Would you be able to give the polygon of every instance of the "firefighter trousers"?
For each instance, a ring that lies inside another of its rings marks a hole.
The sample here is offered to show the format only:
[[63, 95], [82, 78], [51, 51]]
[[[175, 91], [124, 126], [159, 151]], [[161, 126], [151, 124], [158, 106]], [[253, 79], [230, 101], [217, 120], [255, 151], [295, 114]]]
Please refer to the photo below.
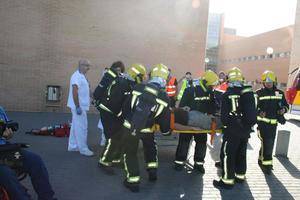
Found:
[[183, 165], [186, 160], [187, 160], [187, 156], [189, 149], [190, 143], [192, 138], [194, 137], [194, 140], [196, 144], [195, 146], [194, 161], [196, 165], [203, 165], [206, 153], [207, 145], [206, 146], [207, 140], [207, 134], [179, 134], [179, 140], [176, 152], [175, 161], [175, 163]]
[[267, 124], [267, 123], [262, 122], [258, 124], [258, 136], [261, 141], [261, 147], [259, 153], [259, 160], [260, 160], [262, 165], [264, 166], [268, 166], [272, 167], [273, 165], [272, 160], [272, 156], [275, 138], [276, 137], [277, 127], [276, 125]]
[[111, 136], [106, 142], [106, 144], [98, 162], [106, 166], [112, 166], [113, 163], [119, 163], [121, 162], [124, 144], [123, 143], [124, 141], [122, 137], [123, 137], [123, 133], [121, 128], [119, 131], [112, 135]]
[[222, 181], [226, 184], [233, 185], [235, 177], [239, 178], [244, 180], [247, 168], [247, 164], [246, 157], [248, 138], [240, 138], [228, 137], [224, 137], [223, 140], [221, 151], [221, 155], [220, 155], [222, 163]]
[[129, 130], [125, 128], [124, 135], [123, 134], [124, 146], [124, 153], [123, 157], [124, 161], [124, 165], [126, 173], [126, 180], [130, 183], [139, 182], [140, 178], [139, 173], [139, 165], [137, 153], [138, 153], [139, 140], [141, 139], [143, 144], [144, 152], [144, 157], [146, 164], [146, 168], [149, 169], [157, 169], [158, 167], [157, 148], [153, 133], [143, 133], [131, 134]]
[[103, 130], [105, 135], [105, 138], [108, 139], [110, 138], [116, 133], [123, 127], [123, 121], [119, 118], [113, 114], [105, 110], [101, 110], [100, 114], [100, 118], [103, 126]]

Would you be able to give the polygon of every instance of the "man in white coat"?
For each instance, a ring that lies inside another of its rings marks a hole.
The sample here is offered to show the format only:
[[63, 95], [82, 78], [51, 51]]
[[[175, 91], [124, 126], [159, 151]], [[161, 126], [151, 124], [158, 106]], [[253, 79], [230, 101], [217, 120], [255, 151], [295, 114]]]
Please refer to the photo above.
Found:
[[87, 60], [79, 60], [78, 70], [75, 71], [71, 77], [70, 81], [70, 85], [68, 101], [67, 106], [71, 109], [72, 115], [72, 124], [70, 132], [68, 147], [68, 151], [79, 151], [83, 155], [88, 156], [92, 156], [95, 154], [91, 151], [90, 151], [87, 145], [87, 133], [88, 129], [87, 112], [89, 110], [90, 102], [90, 92], [89, 83], [86, 77], [86, 74], [90, 66], [90, 62]]

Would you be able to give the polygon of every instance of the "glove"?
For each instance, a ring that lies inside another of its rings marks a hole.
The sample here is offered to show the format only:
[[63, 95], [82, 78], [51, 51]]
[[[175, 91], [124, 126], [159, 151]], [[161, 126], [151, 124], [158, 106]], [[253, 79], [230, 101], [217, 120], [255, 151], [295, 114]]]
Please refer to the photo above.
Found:
[[285, 114], [286, 110], [283, 108], [279, 110], [276, 112], [280, 115], [281, 115]]
[[82, 111], [81, 107], [77, 107], [76, 109], [76, 113], [79, 115], [83, 114], [82, 113]]

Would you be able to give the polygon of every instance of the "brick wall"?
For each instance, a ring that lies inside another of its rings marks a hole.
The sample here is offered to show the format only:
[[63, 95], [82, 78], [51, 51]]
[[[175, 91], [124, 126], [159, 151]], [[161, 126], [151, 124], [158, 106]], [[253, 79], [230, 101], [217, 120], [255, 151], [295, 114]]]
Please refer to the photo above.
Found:
[[[191, 3], [199, 0], [179, 0], [175, 1], [155, 0], [129, 0], [125, 1], [113, 0], [108, 1], [102, 0], [5, 0], [0, 2], [0, 28], [0, 104], [9, 110], [22, 111], [56, 111], [63, 112], [67, 111], [66, 104], [70, 76], [76, 68], [78, 60], [82, 58], [89, 58], [93, 65], [88, 74], [89, 79], [93, 88], [97, 85], [102, 69], [117, 60], [121, 60], [127, 65], [137, 62], [144, 63], [147, 67], [161, 62], [172, 68], [177, 76], [182, 76], [187, 70], [198, 74], [203, 68], [204, 62], [208, 9], [208, 0], [200, 0], [200, 7], [194, 9]], [[46, 85], [58, 85], [62, 87], [62, 101], [57, 104], [46, 103]]]
[[[245, 77], [248, 81], [260, 80], [261, 74], [266, 70], [271, 70], [275, 72], [278, 77], [278, 83], [287, 83], [288, 75], [288, 70], [290, 63], [290, 56], [279, 57], [275, 57], [276, 53], [280, 53], [287, 52], [291, 51], [292, 42], [293, 38], [293, 26], [289, 26], [282, 28], [278, 29], [265, 33], [237, 40], [237, 41], [226, 43], [220, 46], [219, 51], [219, 62], [218, 70], [223, 70], [225, 71], [233, 67], [238, 67], [242, 70]], [[256, 60], [238, 61], [233, 59], [246, 57], [250, 56], [254, 56], [267, 55], [266, 50], [268, 47], [272, 47], [274, 51], [273, 55], [274, 57], [273, 59]], [[224, 63], [222, 61], [231, 59], [231, 62]]]

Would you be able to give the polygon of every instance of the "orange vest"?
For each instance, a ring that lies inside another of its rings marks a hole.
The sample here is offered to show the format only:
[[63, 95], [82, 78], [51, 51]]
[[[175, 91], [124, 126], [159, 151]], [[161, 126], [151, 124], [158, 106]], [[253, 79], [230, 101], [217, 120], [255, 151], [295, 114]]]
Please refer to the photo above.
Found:
[[175, 84], [176, 78], [174, 77], [172, 77], [169, 81], [166, 86], [166, 91], [168, 96], [170, 97], [174, 97], [176, 94], [176, 88], [177, 86]]
[[221, 92], [221, 93], [225, 93], [228, 87], [228, 83], [226, 82], [223, 83], [219, 85], [214, 88], [215, 90]]

